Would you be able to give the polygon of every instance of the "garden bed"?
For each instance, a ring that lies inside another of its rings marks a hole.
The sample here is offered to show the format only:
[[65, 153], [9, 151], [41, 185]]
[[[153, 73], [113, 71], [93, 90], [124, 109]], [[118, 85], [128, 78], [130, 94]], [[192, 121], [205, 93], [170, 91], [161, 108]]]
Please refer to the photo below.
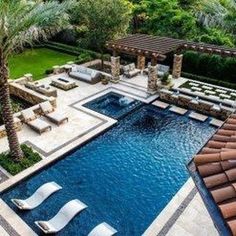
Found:
[[21, 145], [22, 150], [24, 154], [24, 158], [19, 162], [15, 162], [11, 157], [9, 153], [4, 153], [0, 154], [0, 166], [1, 166], [12, 175], [15, 175], [28, 168], [38, 162], [42, 159], [38, 153], [34, 151], [33, 150], [32, 148], [27, 146], [28, 145]]

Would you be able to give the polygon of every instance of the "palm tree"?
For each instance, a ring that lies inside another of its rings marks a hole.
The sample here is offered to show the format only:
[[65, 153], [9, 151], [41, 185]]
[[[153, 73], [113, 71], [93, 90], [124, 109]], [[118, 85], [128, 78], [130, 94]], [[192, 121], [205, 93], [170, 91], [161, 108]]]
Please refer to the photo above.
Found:
[[68, 23], [69, 16], [65, 13], [69, 6], [69, 1], [60, 4], [56, 1], [50, 1], [46, 2], [39, 0], [0, 0], [0, 101], [2, 109], [2, 116], [6, 129], [9, 145], [11, 157], [16, 161], [20, 161], [23, 155], [16, 132], [13, 121], [13, 113], [10, 101], [10, 97], [8, 81], [9, 77], [8, 62], [9, 55], [27, 45], [30, 45], [37, 40], [45, 39], [52, 34], [56, 32]]

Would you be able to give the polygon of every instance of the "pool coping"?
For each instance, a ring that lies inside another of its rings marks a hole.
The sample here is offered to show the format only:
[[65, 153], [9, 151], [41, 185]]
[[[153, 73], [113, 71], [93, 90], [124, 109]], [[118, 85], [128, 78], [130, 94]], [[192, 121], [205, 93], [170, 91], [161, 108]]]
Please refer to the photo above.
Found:
[[167, 234], [174, 224], [175, 223], [192, 200], [196, 194], [197, 192], [196, 188], [194, 186], [193, 182], [190, 177], [183, 185], [179, 190], [168, 203], [165, 207], [157, 216], [149, 226], [143, 234], [143, 236], [162, 236]]

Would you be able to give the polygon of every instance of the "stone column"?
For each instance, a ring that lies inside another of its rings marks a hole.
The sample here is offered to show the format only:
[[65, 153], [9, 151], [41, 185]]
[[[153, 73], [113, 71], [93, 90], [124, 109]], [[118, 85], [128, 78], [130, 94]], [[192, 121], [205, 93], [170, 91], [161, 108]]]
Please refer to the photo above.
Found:
[[182, 66], [183, 58], [183, 54], [177, 55], [179, 54], [175, 54], [174, 57], [173, 69], [172, 73], [172, 77], [175, 79], [177, 79], [181, 77]]
[[116, 57], [111, 57], [111, 67], [112, 77], [113, 77], [111, 81], [112, 82], [114, 83], [118, 83], [120, 78], [120, 57], [118, 56]]
[[143, 70], [145, 69], [145, 58], [146, 60], [145, 56], [139, 55], [138, 54], [137, 61], [137, 67], [138, 69]]
[[157, 65], [154, 66], [152, 65], [148, 67], [148, 92], [155, 92], [157, 89]]

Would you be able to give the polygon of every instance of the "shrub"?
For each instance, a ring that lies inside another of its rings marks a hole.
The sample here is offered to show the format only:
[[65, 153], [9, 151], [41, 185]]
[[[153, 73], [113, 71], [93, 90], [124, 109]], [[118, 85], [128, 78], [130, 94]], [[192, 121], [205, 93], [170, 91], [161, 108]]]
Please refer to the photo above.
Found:
[[188, 51], [184, 54], [183, 65], [183, 71], [187, 73], [213, 78], [218, 80], [222, 80], [233, 83], [236, 83], [236, 59], [234, 58], [226, 57], [226, 58], [216, 55], [202, 54], [196, 52]]
[[81, 53], [76, 59], [75, 63], [77, 64], [81, 64], [92, 60], [93, 59], [91, 55], [89, 53], [85, 52], [83, 53]]
[[20, 146], [24, 154], [24, 158], [19, 162], [16, 162], [12, 159], [11, 158], [9, 153], [4, 153], [0, 154], [0, 165], [11, 174], [14, 175], [15, 175], [33, 165], [41, 160], [41, 156], [30, 147], [24, 144]]
[[[56, 50], [66, 53], [67, 53], [78, 56], [83, 53], [89, 54], [92, 59], [99, 59], [101, 58], [101, 54], [94, 51], [89, 50], [74, 46], [72, 46], [60, 43], [50, 41], [43, 46]], [[106, 54], [105, 53], [104, 57], [107, 61], [109, 59], [110, 55]]]
[[48, 75], [53, 73], [53, 69], [48, 69], [45, 71], [45, 75], [46, 73]]

